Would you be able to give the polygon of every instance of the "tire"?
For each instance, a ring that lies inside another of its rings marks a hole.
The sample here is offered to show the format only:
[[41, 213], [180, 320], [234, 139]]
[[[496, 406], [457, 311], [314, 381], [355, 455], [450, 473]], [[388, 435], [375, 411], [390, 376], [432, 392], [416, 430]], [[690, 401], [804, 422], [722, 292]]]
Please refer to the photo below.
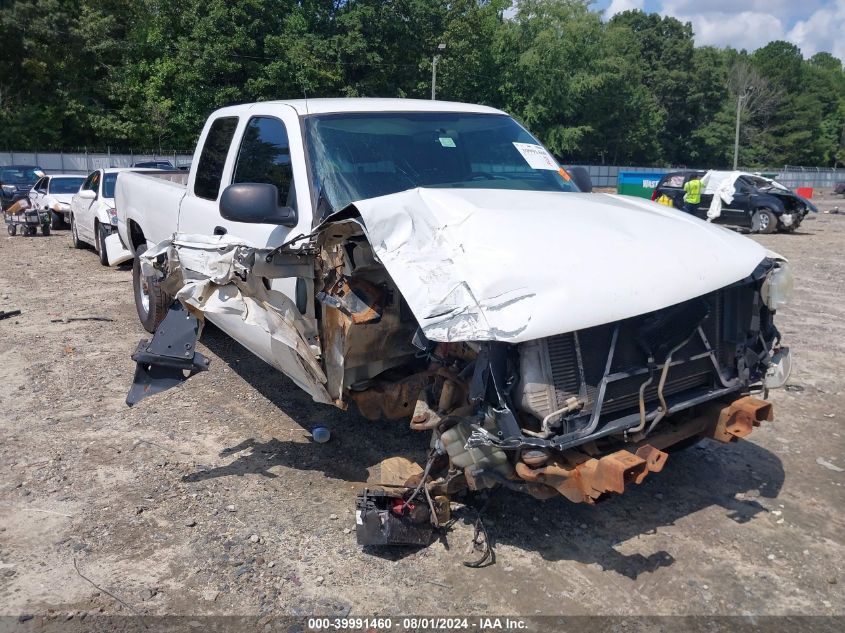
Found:
[[63, 215], [51, 210], [50, 212], [51, 216], [51, 223], [50, 225], [52, 229], [59, 229], [63, 228], [64, 222]]
[[72, 213], [71, 216], [71, 238], [72, 244], [75, 249], [83, 249], [86, 245], [79, 239], [76, 226], [75, 217]]
[[156, 281], [149, 279], [143, 279], [139, 256], [148, 249], [145, 245], [141, 245], [136, 250], [133, 266], [132, 276], [133, 280], [133, 291], [137, 314], [142, 325], [146, 331], [153, 333], [166, 315], [169, 305], [172, 301]]
[[96, 222], [95, 232], [96, 250], [98, 254], [101, 265], [108, 267], [109, 265], [106, 245], [105, 244], [105, 239], [106, 235], [102, 224]]
[[769, 234], [776, 232], [778, 220], [776, 216], [770, 209], [764, 208], [759, 208], [754, 214], [752, 218], [752, 231], [756, 233]]
[[42, 235], [46, 237], [50, 235], [51, 229], [50, 225], [46, 224], [42, 225], [41, 230]]
[[11, 236], [15, 236], [17, 232], [17, 229], [16, 225], [10, 223], [7, 227], [8, 234]]

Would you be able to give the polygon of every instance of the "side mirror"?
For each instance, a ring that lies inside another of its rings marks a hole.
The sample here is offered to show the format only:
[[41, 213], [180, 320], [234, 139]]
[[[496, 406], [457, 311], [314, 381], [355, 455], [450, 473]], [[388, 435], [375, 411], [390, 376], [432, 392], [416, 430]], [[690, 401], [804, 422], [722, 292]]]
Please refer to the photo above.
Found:
[[93, 190], [85, 189], [78, 192], [78, 196], [82, 199], [93, 200], [97, 198], [97, 193]]
[[298, 216], [296, 210], [290, 207], [278, 207], [278, 190], [275, 185], [263, 183], [239, 183], [228, 186], [221, 195], [219, 206], [221, 217], [227, 220], [237, 222], [281, 225], [288, 227], [294, 227], [298, 221]]
[[566, 168], [576, 185], [582, 192], [591, 193], [593, 188], [592, 182], [587, 168], [580, 166], [575, 166]]

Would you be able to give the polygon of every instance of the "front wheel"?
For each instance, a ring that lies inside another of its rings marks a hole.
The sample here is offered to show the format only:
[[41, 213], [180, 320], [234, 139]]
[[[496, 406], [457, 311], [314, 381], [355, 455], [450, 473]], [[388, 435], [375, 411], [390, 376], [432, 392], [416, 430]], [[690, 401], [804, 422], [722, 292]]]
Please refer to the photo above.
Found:
[[51, 225], [50, 223], [52, 229], [62, 229], [64, 222], [63, 215], [52, 210], [50, 211], [51, 217]]
[[108, 235], [102, 224], [98, 223], [96, 224], [95, 239], [97, 246], [97, 251], [101, 265], [105, 266], [109, 266], [109, 264], [105, 239]]
[[41, 228], [42, 235], [46, 237], [50, 235], [51, 229], [50, 225], [46, 224], [43, 224]]
[[143, 276], [140, 264], [140, 255], [147, 250], [146, 245], [142, 245], [137, 248], [133, 262], [133, 289], [137, 314], [142, 325], [146, 331], [153, 333], [166, 314], [171, 300], [155, 279]]
[[768, 234], [775, 232], [777, 225], [777, 218], [773, 212], [766, 208], [761, 208], [756, 211], [752, 218], [752, 231], [757, 233]]

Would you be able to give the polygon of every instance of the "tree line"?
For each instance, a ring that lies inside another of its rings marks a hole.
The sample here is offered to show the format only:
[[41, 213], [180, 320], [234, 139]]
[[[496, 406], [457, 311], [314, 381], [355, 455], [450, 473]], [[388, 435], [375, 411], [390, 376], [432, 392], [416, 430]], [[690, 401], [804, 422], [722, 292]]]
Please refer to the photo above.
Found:
[[825, 52], [805, 60], [797, 46], [778, 40], [751, 53], [733, 48], [695, 47], [692, 26], [669, 17], [628, 10], [606, 21], [583, 0], [384, 0], [0, 0], [0, 29], [4, 48], [0, 61], [0, 145], [10, 149], [111, 148], [192, 148], [207, 115], [218, 107], [239, 102], [320, 96], [429, 97], [433, 55], [438, 53], [437, 98], [493, 105], [514, 115], [562, 159], [572, 163], [730, 166], [733, 155], [734, 129], [738, 108], [742, 122], [740, 164], [750, 167], [789, 164], [833, 166], [845, 160], [845, 74], [840, 60]]

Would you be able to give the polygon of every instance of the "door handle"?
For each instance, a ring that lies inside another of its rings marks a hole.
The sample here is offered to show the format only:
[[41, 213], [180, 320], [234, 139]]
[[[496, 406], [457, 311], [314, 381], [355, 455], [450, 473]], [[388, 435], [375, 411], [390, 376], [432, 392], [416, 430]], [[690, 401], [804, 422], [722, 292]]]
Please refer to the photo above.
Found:
[[215, 226], [215, 227], [213, 232], [215, 236], [219, 236], [226, 235], [227, 233], [227, 229], [221, 226]]

